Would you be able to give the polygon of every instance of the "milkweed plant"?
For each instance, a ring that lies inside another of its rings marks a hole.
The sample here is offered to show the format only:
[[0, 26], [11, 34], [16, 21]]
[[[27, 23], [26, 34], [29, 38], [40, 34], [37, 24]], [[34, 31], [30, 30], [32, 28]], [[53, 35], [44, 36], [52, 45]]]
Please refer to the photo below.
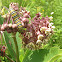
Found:
[[[40, 12], [35, 15], [36, 16], [32, 18], [29, 11], [26, 10], [26, 8], [21, 6], [19, 9], [18, 4], [19, 3], [11, 3], [9, 6], [9, 10], [8, 8], [4, 6], [4, 7], [2, 8], [7, 10], [6, 14], [5, 12], [3, 13], [4, 12], [0, 13], [2, 15], [0, 16], [4, 18], [3, 24], [1, 25], [0, 26], [0, 34], [4, 35], [3, 34], [6, 30], [8, 34], [9, 33], [13, 33], [13, 37], [12, 37], [14, 40], [15, 45], [16, 49], [16, 54], [19, 54], [18, 49], [17, 42], [15, 38], [16, 33], [19, 32], [20, 36], [20, 37], [22, 40], [22, 48], [26, 49], [27, 48], [31, 50], [37, 50], [42, 48], [44, 44], [45, 46], [48, 42], [48, 41], [54, 33], [54, 29], [55, 27], [51, 21], [53, 21], [53, 17], [52, 16], [50, 17], [47, 16], [45, 17], [44, 18]], [[3, 44], [3, 46], [0, 46], [0, 48], [1, 56], [5, 56], [5, 52], [6, 48]], [[19, 58], [18, 60], [19, 56], [20, 55], [17, 55], [16, 60], [16, 62], [19, 62]], [[52, 14], [55, 12], [50, 13]]]

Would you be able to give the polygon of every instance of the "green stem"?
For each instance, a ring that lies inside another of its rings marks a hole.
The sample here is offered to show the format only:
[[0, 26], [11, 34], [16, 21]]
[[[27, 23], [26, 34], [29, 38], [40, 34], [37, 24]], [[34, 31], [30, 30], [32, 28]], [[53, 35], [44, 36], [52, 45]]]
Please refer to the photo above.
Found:
[[13, 33], [13, 38], [15, 46], [16, 52], [16, 62], [20, 62], [19, 59], [19, 54], [18, 47], [16, 39], [16, 33]]
[[8, 54], [5, 54], [5, 57], [12, 62], [16, 62], [14, 61], [10, 58], [6, 55]]

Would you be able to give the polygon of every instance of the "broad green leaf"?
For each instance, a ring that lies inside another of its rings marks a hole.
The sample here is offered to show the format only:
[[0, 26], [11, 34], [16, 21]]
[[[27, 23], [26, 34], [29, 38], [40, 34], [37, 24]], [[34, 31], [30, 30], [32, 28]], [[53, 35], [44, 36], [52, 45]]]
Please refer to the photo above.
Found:
[[[57, 47], [51, 47], [53, 48], [46, 50], [48, 49], [42, 49], [33, 51], [29, 52], [31, 51], [26, 52], [26, 55], [23, 61], [24, 62], [53, 62], [59, 59], [60, 58], [62, 58], [62, 50], [61, 50]], [[28, 55], [28, 53], [29, 53], [29, 54]]]
[[25, 54], [22, 62], [28, 62], [26, 61], [30, 62], [28, 60], [29, 55], [33, 52], [32, 51], [27, 49], [24, 54]]
[[4, 32], [5, 40], [9, 51], [12, 58], [15, 59], [15, 53], [12, 47], [9, 43], [10, 38], [11, 39], [9, 35], [11, 35], [6, 32]]
[[26, 55], [23, 61], [24, 62], [42, 62], [44, 58], [44, 57], [49, 51], [45, 49], [40, 49], [38, 50], [33, 51], [29, 52], [31, 51], [26, 52]]
[[61, 53], [62, 49], [61, 51], [60, 49], [56, 47], [52, 47], [49, 51], [49, 54], [48, 52], [47, 57], [46, 55], [43, 62], [53, 62], [57, 60], [62, 57], [62, 51]]

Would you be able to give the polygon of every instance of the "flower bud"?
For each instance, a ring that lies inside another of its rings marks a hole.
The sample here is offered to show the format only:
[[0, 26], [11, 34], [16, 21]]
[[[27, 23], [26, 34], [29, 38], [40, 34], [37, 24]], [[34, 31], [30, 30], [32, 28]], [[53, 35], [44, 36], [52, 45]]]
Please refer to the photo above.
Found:
[[12, 27], [13, 28], [17, 28], [17, 24], [13, 24]]
[[56, 27], [54, 26], [50, 27], [53, 29]]
[[41, 27], [40, 30], [42, 32], [46, 30], [48, 28], [46, 27]]
[[39, 35], [38, 36], [38, 40], [42, 40], [42, 37], [45, 37], [41, 34]]
[[35, 45], [31, 42], [30, 43], [26, 45], [26, 48], [34, 49]]
[[52, 22], [53, 17], [51, 16], [49, 18]]
[[26, 18], [23, 18], [22, 21], [24, 22], [28, 22], [30, 21]]
[[49, 27], [45, 32], [45, 34], [47, 34], [51, 32], [51, 29]]
[[11, 22], [10, 24], [7, 25], [11, 28], [12, 26]]
[[25, 13], [24, 9], [23, 11], [22, 9], [22, 13]]
[[3, 25], [1, 28], [1, 31], [4, 31], [5, 29]]
[[27, 13], [23, 15], [23, 17], [28, 18], [29, 18], [29, 15]]
[[49, 26], [47, 27], [51, 28], [53, 24], [54, 23], [49, 23]]
[[8, 24], [4, 24], [4, 25], [5, 30], [8, 26]]
[[17, 11], [18, 9], [18, 7], [15, 7], [14, 10]]
[[30, 13], [28, 10], [27, 14], [29, 15]]
[[38, 34], [36, 35], [40, 35], [41, 34], [40, 31], [35, 32]]
[[51, 23], [48, 24], [53, 25], [52, 21]]
[[35, 43], [40, 44], [43, 42], [41, 40], [36, 40], [38, 41]]
[[6, 50], [6, 48], [3, 44], [2, 49], [5, 50]]
[[29, 38], [32, 37], [32, 33], [30, 32], [26, 32], [26, 36]]

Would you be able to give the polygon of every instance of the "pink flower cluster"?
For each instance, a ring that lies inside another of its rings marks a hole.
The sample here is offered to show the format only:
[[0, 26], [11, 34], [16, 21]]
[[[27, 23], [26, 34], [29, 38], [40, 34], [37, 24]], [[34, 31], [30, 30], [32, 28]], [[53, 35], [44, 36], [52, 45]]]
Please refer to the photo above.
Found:
[[24, 11], [23, 13], [22, 11], [22, 16], [19, 18], [21, 21], [23, 27], [26, 28], [29, 22], [28, 18], [30, 18], [30, 12], [28, 11]]
[[[9, 33], [13, 33], [18, 31], [17, 24], [15, 24], [11, 16], [10, 17], [10, 13], [8, 18], [7, 16], [6, 18], [1, 26], [1, 31], [7, 31]], [[10, 20], [12, 20], [12, 24], [11, 21]]]
[[[23, 32], [20, 32], [23, 37], [22, 42], [24, 48], [37, 49], [38, 49], [42, 48], [42, 44], [46, 44], [50, 38], [53, 33], [54, 33], [54, 30], [52, 30], [56, 27], [52, 25], [54, 24], [49, 22], [54, 18], [52, 17], [48, 17], [48, 16], [40, 18], [41, 17], [41, 13], [40, 12], [37, 14], [36, 15], [31, 21], [30, 12], [26, 10], [22, 7], [21, 6], [19, 10], [18, 5], [17, 3], [11, 3], [10, 6], [11, 7], [14, 9], [19, 17], [20, 20], [22, 24], [23, 28], [21, 31], [23, 30]], [[7, 22], [6, 24], [3, 24], [1, 28], [2, 32], [3, 30], [8, 29], [7, 31], [10, 30], [8, 31], [11, 32], [15, 32], [15, 31], [10, 31], [11, 30], [13, 30], [15, 27], [15, 29], [17, 32], [17, 25], [15, 24], [10, 25], [12, 24], [10, 24], [7, 26]], [[16, 10], [16, 8], [18, 10], [17, 12]], [[10, 20], [9, 18], [8, 22]], [[12, 18], [13, 22], [14, 22], [14, 21]], [[8, 27], [9, 25], [9, 29], [7, 27]], [[29, 22], [30, 20], [30, 24]], [[4, 29], [3, 28], [4, 25]]]
[[18, 8], [18, 3], [12, 3], [8, 6], [11, 7], [16, 11], [20, 8]]
[[52, 26], [54, 24], [49, 22], [50, 20], [50, 18], [48, 16], [44, 17], [41, 18], [43, 19], [40, 19], [41, 13], [39, 13], [37, 14], [36, 15], [33, 19], [29, 25], [28, 23], [26, 29], [27, 29], [23, 34], [24, 38], [23, 39], [23, 43], [24, 47], [26, 47], [32, 49], [38, 49], [42, 47], [42, 44], [46, 44], [53, 33], [54, 32], [53, 29], [54, 28], [56, 27]]
[[18, 30], [17, 28], [17, 24], [8, 23], [10, 24], [7, 23], [3, 23], [5, 24], [2, 24], [1, 29], [1, 31], [7, 31], [9, 33], [17, 32]]
[[3, 44], [2, 48], [0, 45], [0, 51], [1, 55], [0, 56], [3, 56], [4, 58], [5, 54], [6, 48]]

